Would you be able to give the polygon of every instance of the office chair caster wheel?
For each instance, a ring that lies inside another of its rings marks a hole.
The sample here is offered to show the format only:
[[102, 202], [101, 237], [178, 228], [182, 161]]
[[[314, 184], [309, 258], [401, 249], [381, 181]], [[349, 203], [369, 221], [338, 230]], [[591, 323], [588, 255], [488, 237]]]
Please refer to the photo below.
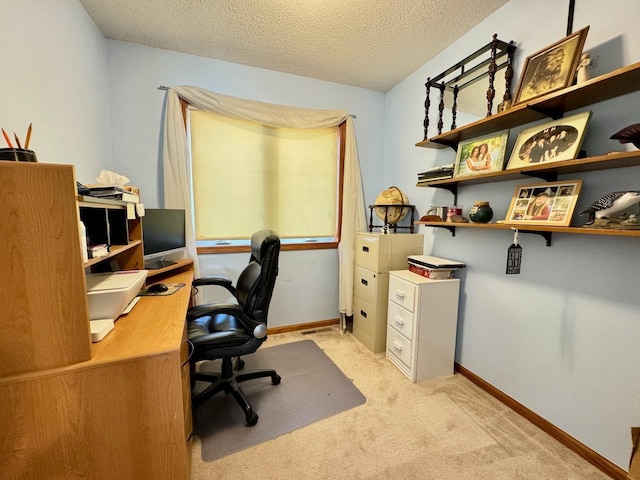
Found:
[[240, 357], [238, 357], [236, 363], [236, 370], [241, 370], [245, 367], [245, 363], [243, 359]]
[[251, 412], [246, 414], [246, 422], [247, 426], [253, 426], [257, 424], [259, 416], [254, 412], [252, 410]]
[[276, 374], [275, 377], [272, 378], [272, 383], [273, 385], [277, 385], [281, 383], [281, 376], [280, 376]]

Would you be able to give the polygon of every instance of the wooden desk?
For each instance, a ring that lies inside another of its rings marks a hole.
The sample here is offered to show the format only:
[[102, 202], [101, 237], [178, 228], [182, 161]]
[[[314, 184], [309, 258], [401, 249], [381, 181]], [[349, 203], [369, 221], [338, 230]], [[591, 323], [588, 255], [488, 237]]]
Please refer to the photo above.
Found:
[[187, 480], [190, 476], [191, 452], [190, 436], [192, 428], [189, 372], [186, 338], [185, 316], [190, 297], [193, 271], [192, 267], [167, 275], [163, 281], [186, 284], [171, 296], [143, 297], [128, 315], [117, 320], [115, 327], [101, 342], [91, 345], [91, 360], [64, 367], [0, 378], [0, 461], [3, 479], [75, 478], [108, 480], [121, 479]]

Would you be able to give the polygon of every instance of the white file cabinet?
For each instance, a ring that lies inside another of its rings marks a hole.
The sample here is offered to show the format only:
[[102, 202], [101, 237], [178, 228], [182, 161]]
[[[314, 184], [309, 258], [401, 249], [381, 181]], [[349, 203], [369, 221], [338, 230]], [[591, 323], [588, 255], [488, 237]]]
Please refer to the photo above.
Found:
[[389, 290], [386, 352], [388, 359], [414, 383], [434, 378], [453, 374], [456, 338], [459, 289], [459, 279], [432, 280], [406, 270], [389, 272]]
[[357, 233], [356, 239], [354, 290], [354, 307], [353, 334], [368, 348], [375, 353], [385, 352], [389, 277], [388, 271], [407, 268], [409, 255], [421, 254], [423, 250], [424, 234], [394, 234], [372, 233]]

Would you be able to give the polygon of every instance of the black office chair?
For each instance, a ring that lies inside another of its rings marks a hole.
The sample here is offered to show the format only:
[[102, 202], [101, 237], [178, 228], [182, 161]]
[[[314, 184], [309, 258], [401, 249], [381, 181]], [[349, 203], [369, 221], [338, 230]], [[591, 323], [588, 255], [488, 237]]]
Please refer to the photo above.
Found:
[[[252, 426], [257, 423], [258, 418], [238, 383], [251, 379], [269, 377], [274, 385], [280, 384], [281, 378], [274, 370], [261, 370], [235, 373], [245, 365], [240, 356], [254, 353], [267, 338], [267, 314], [277, 275], [280, 240], [277, 234], [271, 230], [260, 230], [251, 236], [251, 260], [239, 276], [235, 288], [230, 280], [222, 277], [203, 277], [194, 281], [194, 286], [211, 285], [222, 286], [234, 295], [238, 304], [227, 303], [200, 305], [190, 308], [187, 314], [188, 338], [194, 349], [190, 359], [192, 385], [197, 381], [211, 383], [202, 391], [192, 397], [192, 407], [196, 409], [215, 394], [221, 391], [232, 394], [244, 411], [247, 425]], [[196, 372], [195, 366], [198, 361], [222, 359], [221, 373]]]

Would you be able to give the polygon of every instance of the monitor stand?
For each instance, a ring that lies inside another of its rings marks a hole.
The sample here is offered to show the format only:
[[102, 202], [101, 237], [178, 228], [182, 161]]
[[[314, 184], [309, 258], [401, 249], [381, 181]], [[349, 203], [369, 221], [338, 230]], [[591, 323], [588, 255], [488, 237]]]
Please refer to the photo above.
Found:
[[144, 263], [144, 265], [145, 269], [150, 270], [160, 269], [166, 267], [173, 265], [174, 265], [178, 262], [173, 261], [163, 260], [151, 260], [153, 261], [148, 261]]

